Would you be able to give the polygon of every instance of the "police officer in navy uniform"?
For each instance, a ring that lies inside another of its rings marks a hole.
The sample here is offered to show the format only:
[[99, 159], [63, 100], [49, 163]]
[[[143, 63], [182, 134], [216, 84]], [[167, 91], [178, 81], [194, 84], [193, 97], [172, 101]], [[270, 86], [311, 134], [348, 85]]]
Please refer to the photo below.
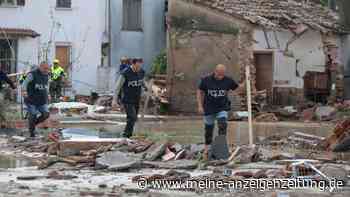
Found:
[[23, 83], [23, 90], [22, 94], [24, 97], [24, 102], [27, 108], [29, 115], [28, 119], [29, 123], [29, 127], [30, 137], [35, 137], [35, 127], [49, 118], [48, 102], [49, 96], [48, 97], [49, 91], [49, 77], [50, 67], [47, 62], [42, 62], [38, 68], [32, 71], [27, 75], [25, 80]]
[[117, 102], [117, 98], [120, 92], [122, 93], [121, 102], [124, 107], [125, 111], [127, 115], [127, 124], [124, 130], [123, 137], [130, 138], [133, 134], [134, 126], [137, 120], [139, 109], [139, 105], [141, 98], [142, 88], [145, 87], [144, 84], [145, 71], [142, 68], [143, 59], [137, 58], [132, 60], [132, 65], [129, 67], [123, 70], [117, 82], [113, 105], [115, 106]]
[[231, 105], [230, 101], [228, 97], [228, 93], [237, 89], [239, 86], [233, 79], [225, 75], [226, 67], [221, 64], [216, 66], [214, 73], [207, 76], [202, 79], [198, 88], [197, 93], [197, 97], [198, 109], [199, 113], [204, 115], [205, 133], [205, 148], [203, 156], [204, 160], [208, 160], [208, 153], [212, 142], [214, 129], [216, 120], [218, 124], [218, 134], [226, 136], [227, 130], [227, 126], [228, 112], [230, 111]]

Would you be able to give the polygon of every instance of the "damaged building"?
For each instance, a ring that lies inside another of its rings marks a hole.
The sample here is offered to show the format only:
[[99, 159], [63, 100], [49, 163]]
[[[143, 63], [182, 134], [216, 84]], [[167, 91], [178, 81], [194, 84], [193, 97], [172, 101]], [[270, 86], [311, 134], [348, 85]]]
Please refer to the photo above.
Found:
[[[168, 80], [169, 96], [173, 110], [185, 112], [196, 112], [195, 92], [199, 79], [213, 70], [216, 64], [221, 63], [228, 65], [228, 75], [232, 76], [236, 81], [243, 82], [245, 78], [245, 67], [250, 65], [253, 93], [266, 89], [268, 103], [274, 105], [294, 105], [307, 100], [318, 102], [327, 102], [331, 98], [343, 97], [343, 65], [341, 59], [341, 37], [346, 34], [346, 29], [342, 26], [338, 15], [329, 9], [311, 1], [291, 0], [191, 0], [173, 0], [169, 2], [168, 27]], [[232, 99], [236, 110], [245, 105], [244, 93], [239, 93]]]

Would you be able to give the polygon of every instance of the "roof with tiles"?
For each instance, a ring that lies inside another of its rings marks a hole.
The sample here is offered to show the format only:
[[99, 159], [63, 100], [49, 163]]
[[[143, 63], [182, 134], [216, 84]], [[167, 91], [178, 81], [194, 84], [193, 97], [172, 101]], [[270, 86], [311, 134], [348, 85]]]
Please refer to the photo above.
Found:
[[236, 17], [240, 17], [252, 23], [268, 29], [294, 29], [300, 24], [324, 33], [332, 32], [339, 33], [344, 33], [348, 32], [340, 23], [340, 19], [338, 14], [318, 3], [312, 1], [302, 0], [182, 0], [184, 1], [204, 6]]

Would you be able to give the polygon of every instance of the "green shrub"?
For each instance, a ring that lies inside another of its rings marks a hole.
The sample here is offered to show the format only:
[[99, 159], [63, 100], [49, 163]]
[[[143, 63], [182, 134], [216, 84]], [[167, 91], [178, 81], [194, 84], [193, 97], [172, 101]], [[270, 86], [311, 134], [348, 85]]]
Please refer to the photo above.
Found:
[[152, 64], [152, 74], [166, 74], [167, 70], [167, 56], [166, 51], [162, 51], [154, 60]]

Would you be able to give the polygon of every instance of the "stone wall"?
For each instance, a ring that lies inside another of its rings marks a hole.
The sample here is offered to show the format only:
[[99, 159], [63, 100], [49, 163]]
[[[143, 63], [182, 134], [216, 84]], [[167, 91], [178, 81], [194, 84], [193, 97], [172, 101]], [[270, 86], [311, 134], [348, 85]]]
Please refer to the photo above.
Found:
[[[246, 65], [250, 65], [253, 75], [255, 70], [253, 64], [253, 52], [252, 48], [253, 44], [253, 35], [252, 26], [244, 21], [211, 11], [206, 8], [178, 1], [169, 1], [168, 30], [168, 66], [168, 80], [171, 108], [174, 111], [189, 112], [195, 112], [197, 107], [196, 100], [196, 90], [200, 78], [212, 72], [217, 64], [224, 64], [228, 67], [227, 74], [232, 77], [238, 82], [242, 81], [244, 77], [241, 73]], [[237, 104], [237, 101], [232, 102]]]

